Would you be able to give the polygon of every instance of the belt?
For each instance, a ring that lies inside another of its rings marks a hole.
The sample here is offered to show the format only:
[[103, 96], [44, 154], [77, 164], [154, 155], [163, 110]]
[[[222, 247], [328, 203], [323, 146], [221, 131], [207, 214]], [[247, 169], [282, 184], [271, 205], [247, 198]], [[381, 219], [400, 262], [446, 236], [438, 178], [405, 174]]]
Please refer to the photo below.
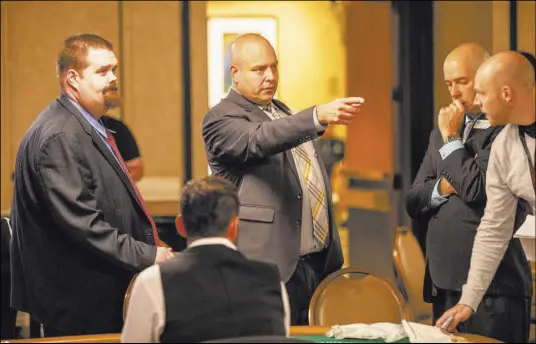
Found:
[[300, 255], [298, 259], [299, 261], [308, 262], [310, 259], [318, 257], [319, 255], [325, 253], [323, 252], [327, 251], [327, 248], [325, 248], [321, 250], [323, 251], [312, 252], [301, 256]]

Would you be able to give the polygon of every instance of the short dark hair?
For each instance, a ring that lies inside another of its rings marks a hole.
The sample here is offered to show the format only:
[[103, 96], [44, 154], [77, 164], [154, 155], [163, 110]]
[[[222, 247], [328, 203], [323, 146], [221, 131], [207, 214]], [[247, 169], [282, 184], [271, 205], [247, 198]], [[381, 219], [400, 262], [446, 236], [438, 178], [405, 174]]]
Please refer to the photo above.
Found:
[[57, 64], [57, 72], [60, 77], [63, 72], [71, 68], [75, 69], [77, 72], [81, 73], [88, 65], [87, 60], [87, 56], [89, 48], [98, 48], [107, 49], [113, 51], [113, 45], [105, 39], [95, 34], [84, 33], [80, 34], [76, 34], [69, 37], [64, 41], [64, 46], [58, 55]]
[[239, 200], [237, 190], [234, 184], [224, 178], [216, 176], [209, 176], [189, 181], [184, 187], [181, 198], [181, 214], [185, 232], [188, 237], [202, 237], [221, 236], [225, 234], [231, 219], [238, 215], [239, 207]]

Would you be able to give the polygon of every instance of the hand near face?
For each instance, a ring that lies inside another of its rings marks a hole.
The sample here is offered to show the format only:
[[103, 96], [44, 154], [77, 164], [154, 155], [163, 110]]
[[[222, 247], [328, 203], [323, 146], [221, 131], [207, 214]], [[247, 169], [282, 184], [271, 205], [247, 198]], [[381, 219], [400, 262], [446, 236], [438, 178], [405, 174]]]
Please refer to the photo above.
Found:
[[353, 118], [360, 112], [361, 106], [365, 101], [362, 97], [350, 97], [348, 98], [343, 98], [337, 99], [327, 104], [317, 106], [316, 111], [318, 119], [321, 124], [341, 124], [346, 125], [350, 124]]
[[456, 100], [448, 106], [441, 109], [438, 116], [438, 126], [441, 132], [444, 142], [449, 135], [458, 135], [458, 132], [464, 119], [465, 112], [465, 108], [460, 100]]

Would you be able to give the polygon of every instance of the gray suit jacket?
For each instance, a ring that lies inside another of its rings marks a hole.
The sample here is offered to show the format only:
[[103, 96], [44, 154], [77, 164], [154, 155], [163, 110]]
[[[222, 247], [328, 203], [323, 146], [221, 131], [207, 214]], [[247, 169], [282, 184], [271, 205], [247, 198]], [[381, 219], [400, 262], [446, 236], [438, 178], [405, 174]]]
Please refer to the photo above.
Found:
[[120, 332], [122, 325], [122, 306], [125, 293], [133, 274], [153, 264], [156, 253], [150, 224], [143, 212], [128, 178], [97, 132], [63, 94], [41, 112], [26, 133], [18, 150], [14, 178], [14, 191], [11, 216], [12, 229], [11, 256], [12, 308], [30, 313], [35, 320], [58, 330], [84, 334]]
[[[240, 209], [240, 220], [237, 243], [239, 250], [249, 258], [273, 263], [278, 266], [282, 279], [286, 282], [292, 275], [298, 262], [301, 238], [302, 192], [298, 175], [292, 154], [290, 149], [319, 136], [314, 124], [313, 107], [292, 115], [287, 106], [274, 99], [275, 104], [291, 116], [273, 121], [256, 105], [234, 91], [230, 91], [229, 96], [212, 108], [203, 121], [203, 135], [208, 161], [213, 173], [231, 180], [239, 187]], [[330, 227], [329, 246], [311, 262], [315, 270], [322, 278], [341, 267], [343, 263], [342, 251], [333, 216], [331, 194], [328, 177], [322, 161], [319, 161], [327, 190]]]

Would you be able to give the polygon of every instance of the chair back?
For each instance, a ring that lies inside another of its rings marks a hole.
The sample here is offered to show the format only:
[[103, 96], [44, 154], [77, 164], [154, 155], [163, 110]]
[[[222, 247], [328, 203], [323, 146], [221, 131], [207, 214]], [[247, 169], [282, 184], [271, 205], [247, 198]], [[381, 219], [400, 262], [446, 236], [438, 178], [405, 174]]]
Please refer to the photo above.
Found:
[[123, 307], [123, 322], [125, 322], [127, 316], [128, 308], [129, 305], [132, 292], [133, 286], [138, 275], [139, 274], [135, 274], [131, 280], [127, 289], [125, 293]]
[[309, 321], [311, 325], [330, 326], [339, 324], [389, 322], [400, 323], [402, 319], [413, 321], [413, 317], [400, 292], [392, 280], [388, 278], [374, 274], [364, 268], [356, 267], [348, 267], [332, 273], [322, 281], [314, 293], [309, 308]]
[[401, 279], [406, 291], [408, 299], [408, 303], [416, 322], [431, 318], [433, 314], [432, 305], [423, 301], [423, 287], [425, 272], [425, 260], [419, 244], [415, 236], [412, 231], [405, 227], [399, 227], [396, 232], [393, 256], [396, 270]]

